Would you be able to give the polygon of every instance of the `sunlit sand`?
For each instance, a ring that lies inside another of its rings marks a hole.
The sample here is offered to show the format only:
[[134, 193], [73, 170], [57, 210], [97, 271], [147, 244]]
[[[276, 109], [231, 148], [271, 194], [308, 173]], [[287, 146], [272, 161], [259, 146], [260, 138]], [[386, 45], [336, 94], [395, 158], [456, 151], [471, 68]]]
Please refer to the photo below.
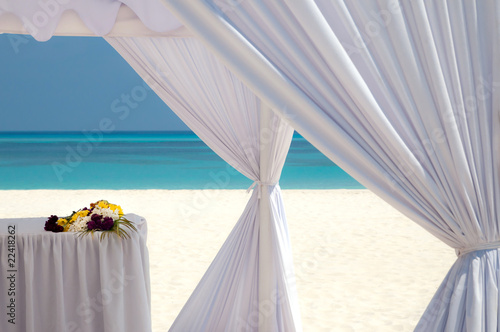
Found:
[[[291, 237], [298, 291], [304, 331], [372, 331], [389, 332], [412, 331], [446, 273], [456, 258], [454, 251], [433, 237], [367, 190], [284, 190], [283, 193]], [[0, 218], [49, 216], [53, 214], [61, 214], [99, 199], [105, 199], [121, 205], [126, 212], [139, 214], [147, 219], [152, 291], [152, 316], [154, 332], [167, 331], [239, 217], [250, 195], [243, 190], [202, 191], [198, 190], [35, 190], [31, 191], [0, 191]]]

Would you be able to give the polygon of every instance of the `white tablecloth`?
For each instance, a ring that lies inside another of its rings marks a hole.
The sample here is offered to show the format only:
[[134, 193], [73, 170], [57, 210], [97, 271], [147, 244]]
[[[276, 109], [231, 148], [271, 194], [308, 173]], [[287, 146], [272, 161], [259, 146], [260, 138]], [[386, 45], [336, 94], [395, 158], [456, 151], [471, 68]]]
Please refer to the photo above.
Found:
[[[151, 332], [151, 322], [149, 260], [146, 244], [147, 224], [144, 219], [136, 215], [128, 214], [126, 218], [136, 224], [138, 232], [131, 232], [132, 239], [123, 240], [114, 235], [101, 241], [96, 237], [86, 236], [80, 239], [73, 233], [57, 233], [47, 232], [43, 229], [46, 218], [14, 219], [0, 219], [0, 302], [0, 331], [47, 332]], [[15, 225], [15, 249], [9, 250], [9, 225]], [[15, 303], [15, 324], [9, 323], [13, 316], [11, 303]], [[9, 255], [15, 253], [15, 264], [10, 266]]]

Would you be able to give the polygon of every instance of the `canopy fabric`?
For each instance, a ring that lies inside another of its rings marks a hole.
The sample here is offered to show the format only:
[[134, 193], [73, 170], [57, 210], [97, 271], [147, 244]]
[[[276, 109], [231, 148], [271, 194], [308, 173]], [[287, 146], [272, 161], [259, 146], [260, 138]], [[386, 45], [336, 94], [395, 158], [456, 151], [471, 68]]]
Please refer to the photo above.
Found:
[[456, 262], [417, 327], [416, 331], [495, 331], [499, 329], [498, 317], [500, 276], [498, 266], [500, 187], [500, 99], [496, 90], [500, 84], [499, 22], [500, 4], [496, 1], [360, 1], [242, 1], [227, 11], [215, 0], [188, 2], [164, 0], [167, 7], [258, 95], [277, 112], [285, 115], [295, 129], [346, 171], [441, 240], [463, 254]]
[[[254, 331], [258, 329], [269, 331], [301, 331], [300, 315], [295, 287], [291, 249], [281, 191], [278, 183], [294, 130], [270, 110], [199, 42], [191, 38], [105, 38], [149, 85], [204, 142], [233, 167], [257, 183], [246, 209], [198, 286], [171, 327], [171, 331]], [[221, 190], [230, 180], [230, 173], [216, 174]]]
[[46, 41], [54, 35], [85, 36], [174, 36], [181, 35], [186, 36], [190, 34], [175, 17], [163, 6], [159, 0], [112, 0], [108, 1], [92, 0], [48, 0], [44, 1], [34, 0], [13, 1], [3, 0], [0, 4], [0, 33], [31, 34], [37, 41]]

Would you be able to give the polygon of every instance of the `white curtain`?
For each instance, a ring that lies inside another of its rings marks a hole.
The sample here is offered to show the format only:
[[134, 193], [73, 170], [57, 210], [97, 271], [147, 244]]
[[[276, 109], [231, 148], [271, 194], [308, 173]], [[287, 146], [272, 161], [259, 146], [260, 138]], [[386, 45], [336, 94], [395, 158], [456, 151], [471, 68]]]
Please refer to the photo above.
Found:
[[237, 170], [254, 181], [256, 186], [244, 212], [208, 270], [172, 326], [171, 331], [301, 331], [301, 325], [294, 279], [290, 243], [280, 188], [278, 182], [294, 130], [270, 110], [199, 42], [189, 38], [105, 38], [151, 87], [204, 142]]
[[28, 0], [0, 0], [0, 33], [28, 33], [39, 41], [47, 41], [55, 34], [72, 36], [91, 35], [103, 36], [111, 32], [115, 35], [135, 36], [140, 33], [145, 35], [170, 33], [182, 26], [176, 18], [161, 4], [160, 0]]
[[347, 172], [451, 247], [460, 255], [416, 328], [417, 331], [496, 331], [500, 329], [498, 318], [500, 307], [499, 243], [500, 199], [500, 101], [498, 91], [500, 84], [500, 2], [492, 0], [406, 1], [374, 0], [340, 1], [219, 1], [215, 0], [187, 1], [163, 0], [167, 7], [260, 97], [290, 122], [295, 129]]

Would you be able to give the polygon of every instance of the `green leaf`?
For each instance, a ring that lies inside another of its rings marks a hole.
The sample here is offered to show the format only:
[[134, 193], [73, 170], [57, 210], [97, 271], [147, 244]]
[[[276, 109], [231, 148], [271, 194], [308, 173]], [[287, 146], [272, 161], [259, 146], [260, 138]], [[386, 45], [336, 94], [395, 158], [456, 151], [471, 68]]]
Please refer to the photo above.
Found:
[[133, 223], [122, 216], [117, 220], [115, 222], [113, 227], [109, 230], [105, 231], [101, 231], [89, 230], [78, 232], [80, 234], [77, 236], [82, 237], [91, 234], [92, 238], [95, 232], [99, 232], [101, 233], [99, 237], [100, 241], [107, 237], [109, 237], [113, 234], [116, 234], [119, 238], [124, 239], [130, 239], [131, 237], [128, 231], [133, 232], [137, 232], [137, 229]]

